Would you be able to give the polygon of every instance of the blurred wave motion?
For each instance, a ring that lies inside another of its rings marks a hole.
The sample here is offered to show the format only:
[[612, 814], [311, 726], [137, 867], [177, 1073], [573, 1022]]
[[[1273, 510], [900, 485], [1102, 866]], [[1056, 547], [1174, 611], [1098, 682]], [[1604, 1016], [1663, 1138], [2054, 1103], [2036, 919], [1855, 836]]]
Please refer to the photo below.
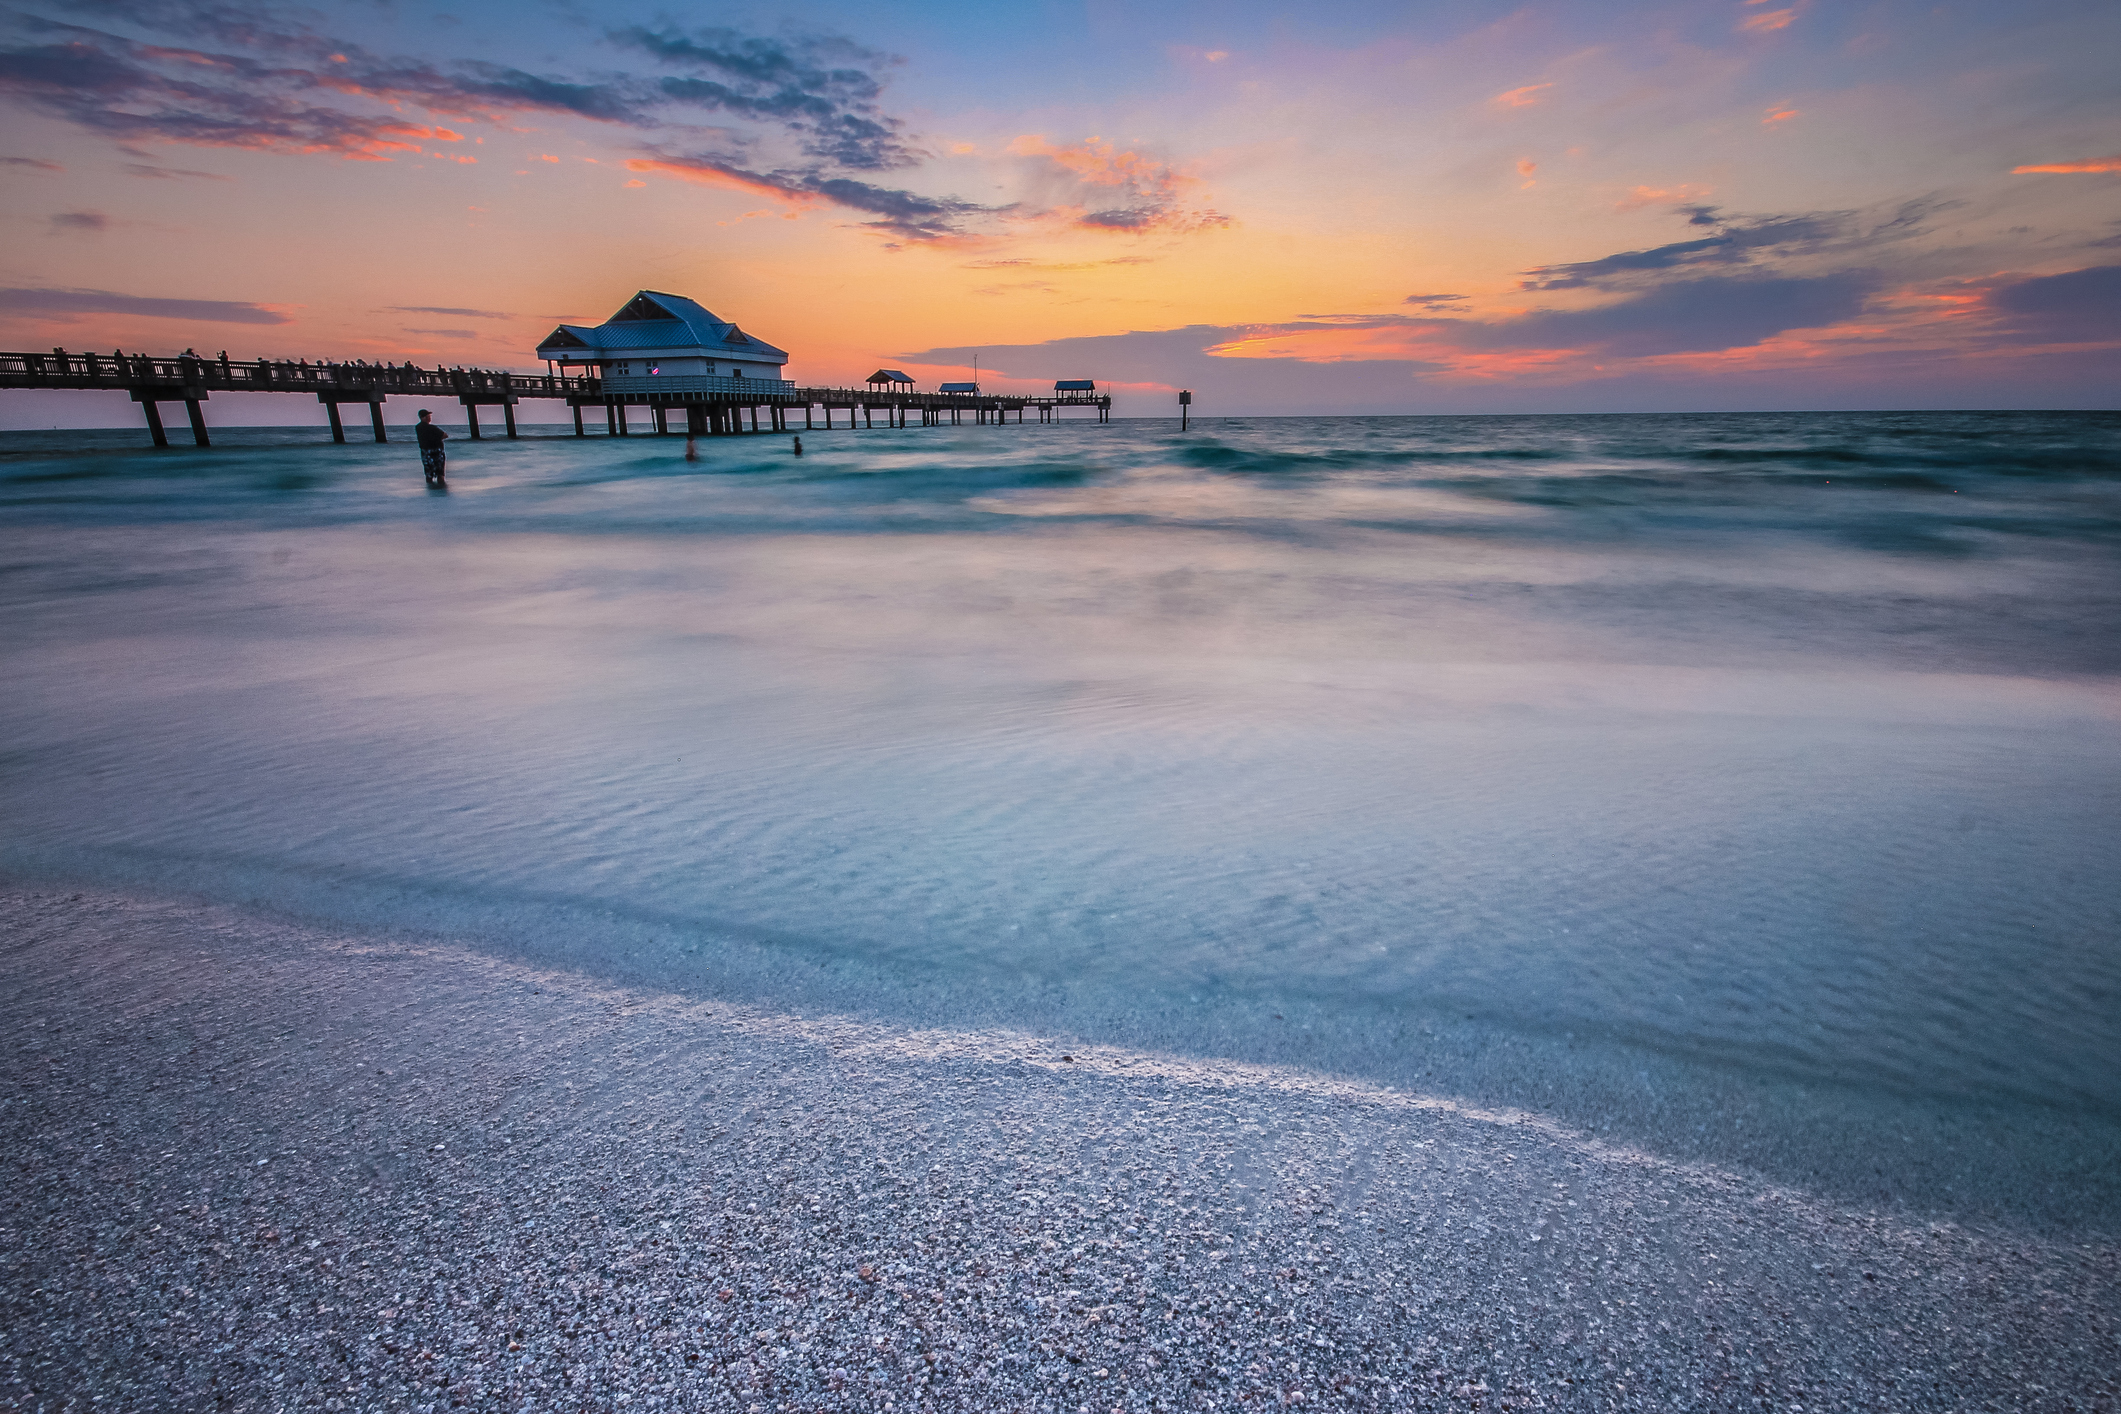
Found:
[[1544, 1109], [1692, 1153], [1732, 1114], [1769, 1133], [1732, 1150], [1774, 1167], [1828, 1102], [2031, 1116], [2104, 1154], [2121, 1119], [2121, 415], [1823, 414], [1217, 421], [815, 433], [798, 461], [779, 438], [708, 439], [692, 464], [676, 438], [453, 442], [449, 494], [429, 494], [409, 448], [311, 445], [286, 432], [218, 432], [214, 450], [147, 453], [108, 433], [0, 435], [0, 605], [6, 613], [2, 864], [16, 873], [157, 884], [383, 926], [448, 928], [531, 953], [663, 979], [1129, 1035], [1180, 1049], [1284, 1056]]

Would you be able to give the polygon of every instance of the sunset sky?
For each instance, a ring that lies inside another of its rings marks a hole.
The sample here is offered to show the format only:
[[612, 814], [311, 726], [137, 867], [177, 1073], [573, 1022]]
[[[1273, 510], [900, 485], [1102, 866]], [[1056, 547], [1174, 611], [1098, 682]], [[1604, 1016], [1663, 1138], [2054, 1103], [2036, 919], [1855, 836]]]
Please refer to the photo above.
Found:
[[[8, 12], [0, 52], [5, 241], [0, 348], [177, 351], [539, 368], [532, 349], [556, 321], [599, 322], [642, 286], [685, 294], [791, 352], [798, 382], [841, 385], [890, 364], [926, 381], [962, 376], [976, 354], [987, 387], [1021, 391], [1080, 376], [1114, 386], [1122, 413], [1160, 414], [1189, 386], [1204, 414], [2121, 406], [2121, 6], [1777, 0], [1525, 5], [991, 4], [716, 6], [381, 2], [305, 8], [198, 0], [29, 0]], [[86, 399], [7, 394], [0, 426], [105, 421]]]

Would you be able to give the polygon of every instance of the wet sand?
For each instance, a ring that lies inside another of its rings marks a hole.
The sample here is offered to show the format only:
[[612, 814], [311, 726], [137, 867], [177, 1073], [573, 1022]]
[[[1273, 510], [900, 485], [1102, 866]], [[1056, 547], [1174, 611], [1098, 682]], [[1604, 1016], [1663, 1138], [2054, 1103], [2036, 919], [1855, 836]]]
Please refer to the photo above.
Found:
[[334, 933], [202, 904], [22, 888], [0, 891], [7, 1054], [0, 1141], [6, 1160], [0, 1409], [1096, 1410], [1273, 1408], [2099, 1410], [2121, 1407], [2121, 1256], [2108, 1236], [1958, 1226], [1842, 1205], [1715, 1167], [1672, 1164], [1536, 1119], [1279, 1067], [1212, 1063], [999, 1030], [920, 1031], [617, 988], [433, 940]]

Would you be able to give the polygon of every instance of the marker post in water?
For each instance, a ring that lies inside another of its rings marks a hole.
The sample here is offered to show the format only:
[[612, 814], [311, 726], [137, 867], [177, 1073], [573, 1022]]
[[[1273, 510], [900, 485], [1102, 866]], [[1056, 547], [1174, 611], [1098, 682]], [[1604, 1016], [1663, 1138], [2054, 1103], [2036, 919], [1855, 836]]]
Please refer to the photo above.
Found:
[[1181, 407], [1182, 425], [1182, 432], [1188, 430], [1190, 409], [1192, 394], [1190, 390], [1182, 390], [1177, 397]]

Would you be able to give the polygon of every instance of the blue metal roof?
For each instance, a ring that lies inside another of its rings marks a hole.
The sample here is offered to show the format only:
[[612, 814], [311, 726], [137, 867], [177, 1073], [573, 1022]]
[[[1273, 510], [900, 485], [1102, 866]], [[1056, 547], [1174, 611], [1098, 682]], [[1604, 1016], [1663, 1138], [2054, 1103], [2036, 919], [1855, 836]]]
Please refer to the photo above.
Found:
[[959, 383], [944, 383], [939, 385], [939, 391], [947, 393], [978, 393], [980, 389], [978, 384], [969, 382], [961, 382]]
[[539, 357], [581, 359], [602, 353], [635, 354], [653, 351], [667, 357], [692, 355], [784, 364], [788, 358], [787, 352], [748, 334], [686, 297], [642, 289], [606, 322], [593, 328], [563, 324], [538, 346]]
[[1086, 379], [1079, 380], [1058, 380], [1054, 386], [1056, 391], [1094, 391], [1096, 386], [1094, 380]]

